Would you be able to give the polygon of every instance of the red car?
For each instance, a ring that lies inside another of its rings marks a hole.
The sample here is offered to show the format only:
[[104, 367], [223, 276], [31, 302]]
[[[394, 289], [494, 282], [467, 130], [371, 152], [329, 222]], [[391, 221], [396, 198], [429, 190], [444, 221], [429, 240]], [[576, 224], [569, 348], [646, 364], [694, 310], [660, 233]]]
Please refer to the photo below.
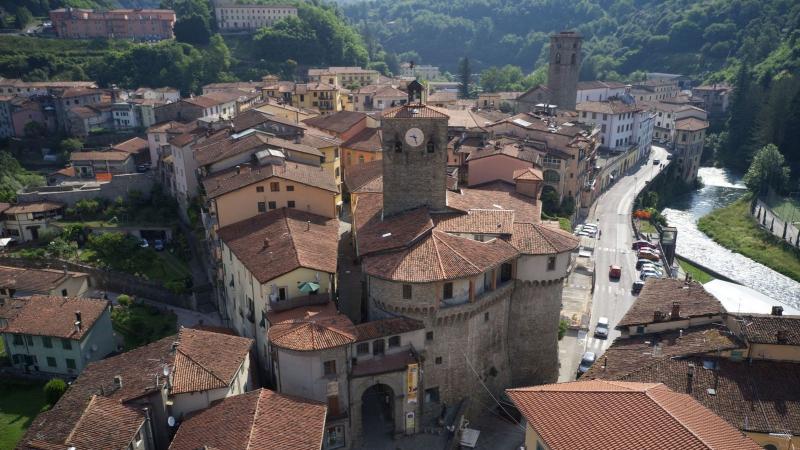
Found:
[[648, 241], [642, 240], [638, 240], [634, 242], [633, 241], [632, 248], [634, 250], [640, 250], [641, 248], [645, 248], [656, 249], [657, 247], [653, 244]]
[[621, 267], [616, 265], [613, 265], [609, 266], [609, 277], [612, 279], [619, 279], [621, 276]]

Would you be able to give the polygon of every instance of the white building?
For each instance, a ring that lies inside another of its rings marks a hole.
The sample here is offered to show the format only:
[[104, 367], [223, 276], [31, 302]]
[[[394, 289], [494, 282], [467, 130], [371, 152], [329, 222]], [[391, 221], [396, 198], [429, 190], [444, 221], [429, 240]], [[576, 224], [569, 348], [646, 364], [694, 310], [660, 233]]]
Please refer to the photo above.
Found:
[[358, 89], [352, 93], [352, 100], [353, 110], [358, 112], [365, 111], [379, 111], [401, 105], [407, 102], [408, 94], [390, 85], [369, 85]]
[[700, 108], [686, 104], [674, 104], [657, 101], [653, 102], [648, 102], [637, 102], [644, 108], [649, 110], [654, 113], [655, 118], [653, 138], [658, 141], [663, 140], [674, 142], [675, 126], [676, 120], [684, 118], [693, 117], [702, 120], [707, 120], [707, 112]]
[[293, 6], [268, 4], [267, 5], [251, 4], [216, 4], [214, 9], [218, 26], [221, 31], [255, 30], [264, 27], [272, 26], [276, 22], [290, 16], [297, 16], [297, 8]]
[[609, 148], [613, 151], [624, 151], [637, 143], [638, 120], [644, 120], [640, 113], [644, 110], [634, 103], [626, 103], [617, 99], [607, 101], [595, 101], [581, 102], [576, 105], [579, 122], [600, 126], [600, 139], [601, 147]]
[[412, 68], [410, 63], [403, 63], [401, 66], [401, 75], [404, 77], [414, 77], [420, 80], [432, 80], [438, 78], [440, 75], [440, 71], [438, 66], [426, 65], [416, 65]]
[[587, 81], [583, 82], [578, 82], [577, 87], [576, 103], [595, 101], [604, 101], [614, 97], [620, 97], [626, 93], [627, 85], [618, 82], [608, 81]]

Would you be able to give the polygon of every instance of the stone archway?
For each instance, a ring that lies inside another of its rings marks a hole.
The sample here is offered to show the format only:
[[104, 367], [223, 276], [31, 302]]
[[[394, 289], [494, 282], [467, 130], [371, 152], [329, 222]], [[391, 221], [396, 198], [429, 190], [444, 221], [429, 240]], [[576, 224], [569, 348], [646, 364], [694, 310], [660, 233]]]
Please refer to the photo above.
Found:
[[394, 435], [395, 430], [395, 394], [393, 389], [389, 385], [378, 383], [365, 390], [361, 398], [361, 417], [363, 434], [366, 439], [373, 438], [377, 438]]

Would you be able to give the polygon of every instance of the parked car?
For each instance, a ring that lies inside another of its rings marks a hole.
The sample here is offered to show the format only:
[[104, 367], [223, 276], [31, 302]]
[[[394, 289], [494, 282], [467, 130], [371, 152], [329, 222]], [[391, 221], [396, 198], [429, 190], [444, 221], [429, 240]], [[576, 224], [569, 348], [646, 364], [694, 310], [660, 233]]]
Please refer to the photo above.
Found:
[[660, 159], [654, 159], [652, 164], [655, 165], [659, 165], [660, 163]]
[[668, 154], [667, 159], [668, 160], [672, 161], [671, 160], [673, 159], [673, 155], [672, 154]]
[[637, 260], [636, 267], [637, 270], [641, 270], [644, 265], [646, 264], [650, 264], [660, 269], [664, 269], [660, 261], [655, 261], [648, 259], [642, 258]]
[[641, 291], [644, 286], [644, 281], [638, 280], [637, 280], [633, 282], [632, 287], [632, 292], [633, 294], [637, 294]]
[[617, 265], [610, 265], [609, 268], [609, 278], [614, 279], [619, 279], [621, 276], [621, 267]]
[[609, 329], [609, 319], [606, 317], [599, 317], [594, 333], [596, 337], [604, 338], [604, 339], [608, 337]]
[[643, 265], [641, 270], [644, 271], [651, 271], [656, 273], [659, 277], [664, 275], [663, 274], [663, 270], [662, 270], [651, 264], [650, 265], [644, 264], [646, 265]]
[[648, 278], [660, 278], [660, 276], [655, 271], [647, 270], [643, 270], [640, 274], [640, 278], [641, 280], [645, 280]]
[[147, 172], [150, 168], [150, 165], [144, 164], [139, 164], [141, 165], [137, 165], [136, 170], [139, 173], [143, 173]]
[[638, 240], [633, 242], [632, 247], [633, 250], [638, 250], [642, 248], [651, 248], [655, 249], [656, 247], [655, 245], [648, 241], [644, 240]]
[[656, 261], [660, 260], [660, 256], [652, 252], [640, 250], [637, 254], [638, 259], [647, 259], [652, 261]]
[[587, 372], [591, 366], [592, 366], [596, 359], [596, 353], [588, 351], [583, 354], [578, 368], [578, 372], [579, 376]]
[[157, 251], [163, 251], [165, 247], [164, 241], [160, 239], [158, 239], [154, 241], [153, 248]]
[[147, 248], [149, 247], [149, 243], [147, 239], [141, 239], [139, 243], [139, 247], [142, 248]]

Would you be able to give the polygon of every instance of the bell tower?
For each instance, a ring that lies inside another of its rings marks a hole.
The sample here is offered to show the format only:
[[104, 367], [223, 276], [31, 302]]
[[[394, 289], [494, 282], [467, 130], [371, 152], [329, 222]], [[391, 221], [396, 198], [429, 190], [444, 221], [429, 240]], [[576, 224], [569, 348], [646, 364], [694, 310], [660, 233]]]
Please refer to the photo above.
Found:
[[547, 86], [550, 91], [550, 103], [563, 110], [574, 110], [576, 106], [577, 86], [582, 58], [581, 54], [582, 36], [573, 31], [563, 31], [550, 36], [550, 52], [548, 72], [548, 82]]
[[422, 100], [424, 87], [416, 80], [407, 85], [408, 103], [385, 112], [382, 118], [381, 125], [383, 144], [383, 202], [384, 216], [389, 216], [419, 207], [426, 206], [434, 211], [446, 210], [447, 127], [449, 116], [425, 105]]

